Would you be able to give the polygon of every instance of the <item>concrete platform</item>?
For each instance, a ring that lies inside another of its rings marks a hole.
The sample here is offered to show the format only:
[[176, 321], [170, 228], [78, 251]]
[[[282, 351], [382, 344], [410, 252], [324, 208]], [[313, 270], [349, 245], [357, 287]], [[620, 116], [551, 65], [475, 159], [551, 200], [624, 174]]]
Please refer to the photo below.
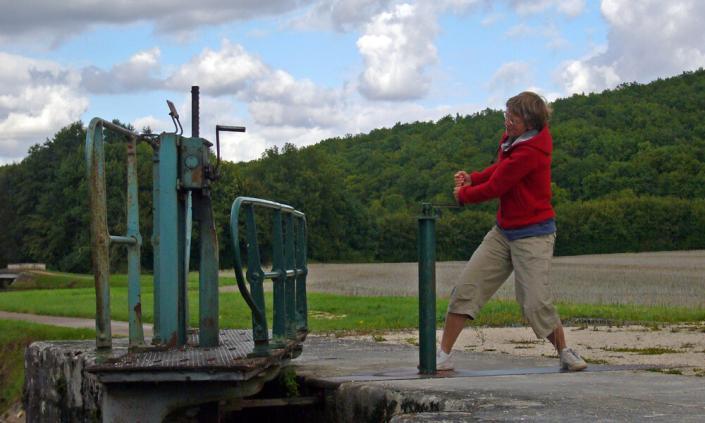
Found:
[[415, 370], [418, 360], [418, 347], [323, 337], [309, 337], [303, 354], [293, 362], [298, 373], [311, 388], [326, 388], [325, 407], [331, 421], [357, 422], [494, 421], [656, 421], [705, 422], [705, 382], [703, 378], [664, 374], [646, 370], [646, 366], [609, 366], [591, 365], [587, 371], [576, 373], [560, 372], [556, 358], [532, 359], [492, 353], [474, 353], [455, 352], [456, 371], [432, 377], [420, 377]]

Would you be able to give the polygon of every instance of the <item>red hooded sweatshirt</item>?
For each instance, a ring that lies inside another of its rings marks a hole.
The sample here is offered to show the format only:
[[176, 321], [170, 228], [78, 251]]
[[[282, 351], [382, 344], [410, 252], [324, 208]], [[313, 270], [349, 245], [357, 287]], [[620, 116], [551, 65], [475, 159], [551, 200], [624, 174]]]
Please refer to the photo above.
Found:
[[515, 141], [505, 152], [501, 144], [507, 140], [506, 132], [501, 139], [497, 162], [480, 172], [474, 172], [470, 175], [472, 184], [459, 190], [459, 200], [461, 204], [482, 202], [499, 197], [500, 204], [497, 214], [497, 224], [504, 229], [515, 229], [541, 222], [554, 217], [555, 213], [551, 205], [551, 165], [552, 139], [547, 125], [538, 134], [524, 141]]

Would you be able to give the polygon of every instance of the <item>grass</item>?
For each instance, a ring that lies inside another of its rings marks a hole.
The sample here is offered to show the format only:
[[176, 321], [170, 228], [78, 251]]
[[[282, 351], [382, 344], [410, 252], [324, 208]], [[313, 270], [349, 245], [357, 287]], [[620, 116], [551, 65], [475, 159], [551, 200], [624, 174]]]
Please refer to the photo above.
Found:
[[[308, 294], [309, 312], [309, 327], [313, 332], [336, 333], [344, 332], [355, 333], [368, 333], [377, 331], [410, 329], [418, 327], [418, 299], [411, 297], [372, 297], [360, 296], [354, 297], [314, 292]], [[650, 324], [694, 322], [705, 321], [705, 309], [693, 309], [681, 307], [620, 305], [556, 304], [558, 311], [564, 321], [587, 319], [597, 319], [620, 324], [624, 322]], [[17, 291], [1, 293], [0, 298], [0, 310], [35, 314], [95, 318], [95, 294], [92, 288], [76, 288], [74, 289]], [[497, 327], [524, 325], [519, 305], [515, 301], [501, 300], [491, 300], [472, 325]], [[220, 310], [221, 328], [248, 328], [251, 324], [250, 312], [238, 291], [220, 293]], [[116, 286], [111, 289], [111, 313], [114, 320], [127, 321], [127, 287]], [[152, 322], [153, 288], [148, 284], [142, 289], [143, 318], [145, 322]], [[190, 323], [196, 327], [198, 315], [198, 290], [193, 288], [189, 290]], [[437, 323], [442, 324], [448, 300], [440, 299], [437, 303]], [[272, 293], [266, 293], [267, 314], [271, 322]]]
[[17, 321], [10, 321], [0, 320], [0, 415], [13, 403], [20, 400], [24, 375], [24, 351], [26, 346], [35, 341], [57, 339], [91, 339], [95, 337], [95, 331], [84, 329], [70, 329]]

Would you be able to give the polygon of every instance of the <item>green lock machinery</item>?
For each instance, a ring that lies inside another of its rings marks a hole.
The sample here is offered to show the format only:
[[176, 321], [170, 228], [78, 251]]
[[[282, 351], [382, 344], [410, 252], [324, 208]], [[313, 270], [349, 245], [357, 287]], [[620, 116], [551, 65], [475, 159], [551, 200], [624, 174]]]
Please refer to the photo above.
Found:
[[[128, 421], [132, 417], [160, 422], [172, 410], [186, 405], [251, 395], [261, 388], [263, 381], [276, 376], [280, 367], [299, 353], [307, 333], [306, 314], [306, 222], [304, 214], [285, 204], [247, 197], [236, 198], [233, 204], [230, 224], [235, 254], [233, 264], [239, 289], [252, 312], [253, 331], [221, 330], [219, 326], [218, 244], [212, 206], [211, 186], [217, 180], [220, 161], [220, 132], [245, 132], [245, 127], [216, 125], [216, 162], [211, 164], [213, 144], [199, 136], [199, 90], [192, 87], [192, 137], [184, 136], [178, 113], [172, 102], [167, 101], [175, 128], [173, 133], [139, 134], [99, 118], [93, 118], [88, 127], [85, 151], [89, 183], [92, 258], [96, 292], [96, 345], [98, 353], [96, 363], [87, 370], [96, 375], [104, 387], [103, 421]], [[139, 215], [136, 147], [138, 142], [147, 142], [153, 149], [153, 245], [154, 307], [153, 337], [150, 344], [144, 341], [140, 279], [140, 253], [143, 240], [139, 227]], [[127, 142], [127, 234], [117, 236], [109, 234], [107, 222], [104, 140], [103, 133], [107, 130], [125, 137]], [[110, 245], [123, 245], [127, 247], [129, 335], [128, 350], [114, 348], [111, 332], [109, 272]], [[198, 328], [189, 329], [188, 278], [190, 259], [192, 221], [199, 225], [199, 251]], [[255, 214], [256, 208], [273, 211], [272, 270], [264, 270], [260, 259]], [[268, 332], [262, 284], [266, 278], [274, 282], [274, 306], [272, 343]], [[239, 228], [243, 225], [248, 267], [245, 278], [241, 258]]]

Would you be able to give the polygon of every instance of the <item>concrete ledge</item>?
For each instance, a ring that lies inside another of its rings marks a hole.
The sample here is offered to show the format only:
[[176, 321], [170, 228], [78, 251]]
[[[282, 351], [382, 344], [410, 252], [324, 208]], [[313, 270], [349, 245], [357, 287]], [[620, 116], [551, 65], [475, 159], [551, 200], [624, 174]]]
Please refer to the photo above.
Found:
[[560, 372], [557, 359], [529, 359], [508, 355], [457, 351], [455, 357], [457, 371], [445, 373], [444, 377], [420, 377], [412, 372], [418, 360], [418, 349], [411, 346], [329, 338], [311, 337], [303, 355], [292, 363], [307, 386], [325, 389], [325, 421], [346, 422], [419, 422], [498, 421], [626, 421], [631, 422], [656, 421], [705, 422], [705, 385], [702, 378], [664, 374], [644, 370], [647, 366], [591, 366], [586, 372]]
[[25, 350], [25, 382], [23, 394], [23, 404], [28, 422], [42, 422], [75, 421], [89, 422], [100, 421], [100, 407], [103, 393], [102, 386], [94, 375], [87, 372], [86, 368], [95, 363], [95, 341], [57, 341], [55, 342], [34, 342]]

